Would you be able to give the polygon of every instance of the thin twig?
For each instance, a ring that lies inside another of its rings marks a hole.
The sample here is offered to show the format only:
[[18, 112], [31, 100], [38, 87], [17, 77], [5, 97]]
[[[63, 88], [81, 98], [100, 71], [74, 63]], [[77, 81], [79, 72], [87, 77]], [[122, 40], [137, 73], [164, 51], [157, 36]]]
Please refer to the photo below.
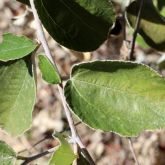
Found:
[[[54, 65], [56, 68], [59, 74], [59, 71], [56, 64], [53, 59], [52, 56], [52, 55], [47, 42], [46, 39], [45, 35], [43, 31], [42, 25], [39, 18], [37, 11], [35, 7], [34, 0], [30, 0], [30, 3], [34, 17], [36, 25], [37, 33], [38, 33], [38, 37], [43, 46], [45, 53], [45, 54], [50, 60]], [[59, 86], [58, 84], [58, 88], [62, 101], [62, 102], [64, 109], [69, 125], [70, 129], [71, 129], [72, 139], [74, 139], [77, 144], [79, 145], [82, 150], [86, 148], [85, 147], [82, 142], [80, 138], [77, 134], [74, 124], [71, 114], [71, 113], [68, 108], [67, 105], [63, 91], [64, 91], [63, 88], [62, 82]], [[77, 155], [77, 147], [74, 147], [74, 148], [76, 152]], [[93, 161], [89, 164], [93, 165], [94, 161]], [[92, 159], [91, 156], [88, 160]], [[86, 154], [86, 156], [90, 156], [88, 155]]]
[[41, 139], [35, 143], [28, 149], [24, 149], [18, 152], [18, 154], [20, 154], [27, 151], [31, 150], [31, 149], [36, 147], [36, 146], [49, 138], [51, 138], [49, 136], [45, 136], [45, 137]]
[[[52, 135], [48, 135], [44, 137], [38, 141], [33, 144], [29, 149], [24, 149], [18, 152], [18, 154], [20, 154], [27, 151], [28, 150], [28, 151], [32, 149], [33, 148], [34, 148], [41, 143], [48, 139], [53, 138]], [[60, 133], [64, 133], [65, 131], [69, 131], [70, 129], [70, 127], [67, 127], [67, 128], [60, 132]], [[73, 125], [77, 126], [83, 122], [78, 122]]]
[[[39, 18], [37, 11], [35, 7], [34, 0], [30, 0], [30, 3], [34, 17], [37, 29], [38, 38], [42, 44], [43, 48], [44, 48], [45, 54], [50, 60], [54, 65], [56, 68], [59, 74], [59, 71], [56, 64], [53, 59], [52, 57], [53, 57], [50, 50], [47, 42], [46, 39], [45, 35], [43, 31], [42, 25]], [[73, 122], [71, 115], [71, 114], [67, 108], [65, 103], [63, 103], [64, 108], [64, 110], [66, 114], [67, 119], [71, 130], [73, 140], [74, 138], [75, 140], [77, 136], [75, 128]], [[62, 100], [62, 102], [64, 101], [63, 94], [63, 89], [62, 84], [60, 85], [58, 85], [58, 89]]]
[[140, 165], [137, 159], [137, 157], [134, 150], [133, 145], [131, 138], [128, 138], [128, 140], [130, 147], [131, 152], [133, 156], [134, 160], [136, 164], [136, 165]]
[[141, 17], [143, 9], [144, 4], [144, 0], [141, 0], [140, 3], [140, 5], [137, 17], [136, 21], [135, 28], [132, 41], [131, 44], [130, 56], [130, 60], [134, 60], [134, 52], [135, 44], [138, 32], [139, 32], [140, 24]]
[[40, 158], [46, 155], [50, 154], [54, 152], [56, 148], [52, 148], [48, 150], [43, 152], [30, 157], [27, 157], [17, 156], [17, 159], [21, 160], [25, 160], [24, 161], [21, 165], [26, 165], [31, 162]]
[[[78, 138], [77, 134], [74, 124], [71, 114], [68, 108], [67, 107], [66, 101], [65, 98], [63, 91], [63, 87], [59, 86], [58, 87], [58, 88], [62, 102], [66, 116], [68, 121], [72, 136], [72, 139], [74, 139], [76, 143], [77, 136]], [[77, 147], [75, 144], [74, 147], [75, 154], [77, 154]]]

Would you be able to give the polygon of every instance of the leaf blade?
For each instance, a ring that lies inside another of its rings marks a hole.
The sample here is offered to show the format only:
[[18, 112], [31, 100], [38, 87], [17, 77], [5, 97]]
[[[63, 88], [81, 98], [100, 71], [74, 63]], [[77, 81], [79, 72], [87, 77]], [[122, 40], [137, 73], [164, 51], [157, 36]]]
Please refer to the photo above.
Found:
[[42, 78], [48, 83], [53, 84], [57, 84], [61, 83], [61, 79], [56, 69], [49, 59], [44, 55], [40, 55], [38, 56], [39, 60], [39, 67], [42, 74]]
[[32, 118], [32, 112], [34, 105], [36, 92], [34, 79], [32, 71], [32, 65], [30, 61], [30, 57], [26, 58], [28, 59], [22, 59], [5, 63], [1, 62], [0, 65], [0, 88], [1, 86], [0, 95], [0, 126], [5, 130], [13, 135], [17, 136], [24, 132], [26, 130], [31, 126]]
[[24, 36], [17, 36], [10, 33], [5, 33], [7, 34], [3, 34], [3, 41], [0, 45], [0, 61], [7, 62], [7, 61], [19, 59], [24, 57], [28, 55], [36, 49], [37, 45], [32, 42], [31, 40]]
[[[144, 39], [147, 44], [153, 48], [160, 51], [164, 51], [165, 49], [165, 36], [165, 20], [164, 18], [159, 12], [154, 5], [152, 1], [145, 1], [144, 4], [144, 9], [142, 12], [142, 13], [139, 32], [140, 34]], [[136, 19], [138, 11], [140, 5], [140, 1], [138, 0], [139, 1], [135, 1], [128, 7], [127, 12], [127, 16], [130, 23], [134, 28], [136, 20]]]
[[49, 33], [57, 42], [66, 47], [74, 50], [79, 51], [86, 52], [94, 50], [100, 46], [107, 38], [110, 29], [113, 24], [114, 20], [114, 13], [112, 8], [112, 4], [107, 0], [101, 1], [96, 0], [92, 1], [80, 0], [68, 0], [70, 1], [65, 0], [61, 1], [57, 0], [53, 1], [49, 0], [38, 0], [40, 1], [35, 1], [35, 5], [39, 14], [41, 20], [43, 24]]
[[87, 63], [76, 65], [73, 69], [71, 79], [67, 83], [65, 87], [65, 95], [68, 103], [74, 113], [84, 122], [91, 127], [95, 129], [100, 129], [104, 131], [110, 131], [115, 132], [124, 136], [134, 136], [138, 135], [141, 131], [148, 130], [152, 130], [161, 128], [165, 127], [163, 114], [165, 114], [164, 108], [164, 104], [163, 99], [165, 99], [165, 83], [164, 79], [157, 74], [157, 73], [145, 66], [140, 64], [128, 62], [110, 61], [103, 61], [101, 62], [97, 61], [95, 62]]
[[57, 133], [53, 136], [58, 139], [59, 139], [60, 144], [61, 143], [60, 147], [56, 150], [58, 151], [55, 151], [49, 163], [49, 165], [71, 165], [76, 158], [76, 157], [73, 152], [73, 150], [72, 150], [70, 145], [69, 144], [64, 138], [61, 134]]

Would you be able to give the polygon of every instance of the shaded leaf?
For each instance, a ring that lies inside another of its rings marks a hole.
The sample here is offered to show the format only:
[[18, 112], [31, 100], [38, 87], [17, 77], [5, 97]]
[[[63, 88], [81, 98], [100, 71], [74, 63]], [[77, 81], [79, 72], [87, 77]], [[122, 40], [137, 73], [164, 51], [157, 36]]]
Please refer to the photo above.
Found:
[[53, 136], [58, 139], [59, 139], [60, 144], [61, 144], [57, 151], [55, 151], [49, 163], [49, 165], [71, 165], [76, 158], [76, 155], [74, 155], [73, 151], [70, 145], [64, 138], [61, 134], [57, 133]]
[[0, 141], [0, 164], [3, 165], [14, 165], [16, 158], [16, 154], [13, 149], [4, 142], [2, 141]]
[[91, 0], [93, 1], [85, 0], [53, 0], [55, 1], [49, 0], [35, 0], [35, 5], [39, 14], [41, 20], [44, 26], [50, 34], [57, 42], [66, 47], [78, 51], [91, 51], [96, 49], [106, 40], [111, 27], [114, 21], [114, 14], [112, 4], [107, 0]]
[[76, 115], [84, 122], [88, 125], [93, 128], [98, 129], [105, 131], [111, 131], [115, 132], [124, 136], [135, 136], [144, 130], [151, 130], [165, 127], [165, 108], [165, 82], [164, 78], [160, 77], [157, 73], [148, 67], [144, 65], [139, 64], [130, 62], [114, 61], [95, 61], [95, 62], [79, 64], [74, 66], [72, 70], [71, 79], [67, 83], [65, 87], [65, 95], [68, 103], [71, 108]]
[[[151, 1], [144, 1], [144, 9], [142, 13], [140, 27], [139, 33], [140, 33], [148, 45], [158, 50], [163, 51], [165, 50], [165, 19], [160, 15], [158, 11], [153, 4], [153, 2]], [[134, 2], [128, 7], [127, 12], [128, 19], [133, 27], [135, 26], [136, 16], [138, 12], [140, 3], [140, 0], [138, 0]]]
[[61, 79], [56, 69], [50, 60], [44, 55], [40, 55], [38, 56], [39, 58], [39, 67], [42, 74], [42, 78], [47, 82], [51, 84], [57, 84], [61, 83]]
[[10, 133], [14, 135], [19, 135], [29, 128], [31, 124], [32, 120], [32, 111], [34, 106], [35, 98], [35, 86], [34, 79], [32, 73], [32, 65], [30, 61], [30, 57], [29, 56], [26, 60], [24, 59], [13, 61], [7, 62], [9, 63], [0, 62], [0, 89], [1, 87], [0, 94], [0, 126], [4, 129]]
[[31, 40], [24, 36], [18, 36], [8, 33], [3, 35], [3, 43], [0, 44], [0, 61], [4, 61], [5, 62], [11, 60], [19, 59], [28, 55], [32, 52], [34, 51], [37, 46], [37, 45], [32, 42]]

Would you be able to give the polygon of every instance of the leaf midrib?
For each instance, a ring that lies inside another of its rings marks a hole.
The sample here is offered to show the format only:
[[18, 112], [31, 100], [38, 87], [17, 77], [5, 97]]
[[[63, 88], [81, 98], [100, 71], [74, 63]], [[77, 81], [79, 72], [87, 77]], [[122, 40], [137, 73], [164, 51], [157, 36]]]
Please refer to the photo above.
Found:
[[107, 87], [103, 85], [97, 84], [85, 81], [73, 78], [71, 80], [73, 83], [74, 85], [74, 81], [77, 81], [81, 83], [87, 84], [92, 86], [96, 86], [102, 88], [106, 88], [108, 90], [112, 90], [117, 92], [126, 94], [130, 95], [134, 95], [138, 97], [140, 97], [144, 99], [148, 102], [150, 102], [151, 105], [152, 103], [155, 107], [160, 105], [160, 103], [163, 104], [164, 102], [165, 101], [161, 101], [163, 102], [159, 101], [158, 104], [153, 103], [153, 101], [150, 101], [147, 97], [139, 95], [141, 94], [139, 93], [125, 91], [121, 89], [116, 89], [115, 87], [113, 88]]
[[[17, 48], [13, 48], [5, 50], [0, 51], [0, 53], [8, 52], [15, 51], [21, 51], [21, 49], [30, 48], [32, 49], [31, 46], [25, 46], [23, 47], [19, 48], [21, 47]], [[26, 52], [26, 54], [27, 54], [27, 53]]]
[[12, 105], [11, 105], [9, 109], [10, 109], [9, 113], [10, 112], [14, 112], [12, 111], [10, 110], [14, 109], [15, 109], [16, 104], [22, 90], [25, 84], [26, 78], [28, 74], [27, 75], [28, 71], [27, 70], [22, 84], [18, 94], [17, 95], [15, 100]]
[[[94, 105], [93, 105], [84, 98], [82, 94], [81, 96], [81, 94], [74, 83], [74, 81], [72, 81], [73, 80], [75, 80], [73, 77], [72, 80], [71, 79], [72, 84], [79, 96], [88, 104], [89, 104], [89, 106], [93, 107], [98, 111], [100, 110]], [[90, 83], [80, 80], [77, 80], [76, 78], [76, 82], [77, 81], [85, 83], [89, 85], [92, 85], [106, 88], [110, 90], [112, 90], [116, 91], [120, 93], [126, 93], [123, 91], [121, 91], [113, 89], [109, 87], [108, 88], [105, 86], [99, 86], [98, 84]], [[165, 120], [163, 116], [159, 115], [159, 113], [156, 113], [157, 111], [152, 110], [152, 114], [153, 113], [161, 118], [159, 119], [162, 120], [163, 123]], [[154, 103], [150, 101], [147, 100], [149, 99], [144, 97], [143, 101], [145, 98], [146, 101], [144, 102], [150, 102], [150, 104], [152, 104], [157, 110], [159, 106]], [[138, 97], [142, 97], [138, 95], [140, 94], [134, 94], [137, 95]], [[132, 94], [130, 93], [129, 93], [130, 95]], [[164, 103], [163, 101], [162, 103]]]

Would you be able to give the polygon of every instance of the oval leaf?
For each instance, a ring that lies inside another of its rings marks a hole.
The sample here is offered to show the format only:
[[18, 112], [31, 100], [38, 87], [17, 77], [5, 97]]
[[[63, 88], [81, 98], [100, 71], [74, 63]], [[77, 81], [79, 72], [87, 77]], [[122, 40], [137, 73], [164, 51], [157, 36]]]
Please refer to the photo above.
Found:
[[71, 49], [78, 51], [91, 51], [96, 49], [106, 40], [111, 27], [114, 21], [114, 13], [112, 5], [108, 0], [91, 0], [93, 1], [85, 0], [36, 0], [35, 3], [38, 12], [41, 20], [44, 26], [53, 38], [62, 45]]
[[75, 66], [72, 71], [71, 79], [67, 83], [65, 87], [65, 94], [67, 101], [69, 105], [73, 111], [80, 119], [91, 127], [105, 131], [112, 131], [120, 134], [124, 136], [134, 136], [138, 135], [141, 131], [146, 130], [151, 130], [165, 127], [165, 100], [165, 80], [159, 75], [154, 71], [148, 67], [144, 65], [129, 62], [113, 61], [95, 61], [97, 62], [86, 63]]
[[16, 160], [16, 154], [14, 150], [4, 142], [2, 141], [0, 141], [0, 161], [1, 165], [14, 165], [14, 164]]
[[42, 78], [47, 82], [51, 84], [57, 84], [61, 83], [61, 79], [56, 69], [50, 60], [44, 55], [40, 55], [38, 56], [39, 58], [39, 67], [42, 74]]
[[70, 145], [64, 138], [61, 134], [57, 133], [53, 136], [55, 136], [55, 138], [59, 139], [60, 144], [61, 144], [57, 151], [55, 151], [49, 163], [49, 165], [71, 165], [76, 158], [76, 155], [74, 155], [73, 150], [72, 150]]
[[18, 36], [8, 33], [3, 35], [3, 42], [4, 43], [0, 44], [0, 61], [4, 61], [5, 62], [11, 60], [19, 59], [28, 55], [36, 49], [37, 45], [32, 42], [31, 40], [24, 36]]
[[7, 63], [1, 62], [0, 63], [0, 89], [1, 87], [0, 94], [0, 126], [4, 129], [10, 133], [14, 135], [18, 135], [22, 133], [30, 127], [32, 120], [32, 112], [35, 100], [35, 84], [34, 79], [32, 75], [32, 65], [30, 61], [30, 57], [29, 57], [25, 60], [26, 59], [22, 59], [15, 61], [11, 61]]
[[[152, 1], [144, 1], [144, 9], [142, 12], [140, 27], [139, 33], [140, 33], [148, 45], [158, 50], [163, 51], [165, 50], [165, 18], [163, 18], [155, 7]], [[134, 2], [128, 7], [127, 12], [128, 19], [131, 24], [133, 27], [135, 26], [136, 18], [139, 8], [140, 4], [140, 0], [138, 0]]]

